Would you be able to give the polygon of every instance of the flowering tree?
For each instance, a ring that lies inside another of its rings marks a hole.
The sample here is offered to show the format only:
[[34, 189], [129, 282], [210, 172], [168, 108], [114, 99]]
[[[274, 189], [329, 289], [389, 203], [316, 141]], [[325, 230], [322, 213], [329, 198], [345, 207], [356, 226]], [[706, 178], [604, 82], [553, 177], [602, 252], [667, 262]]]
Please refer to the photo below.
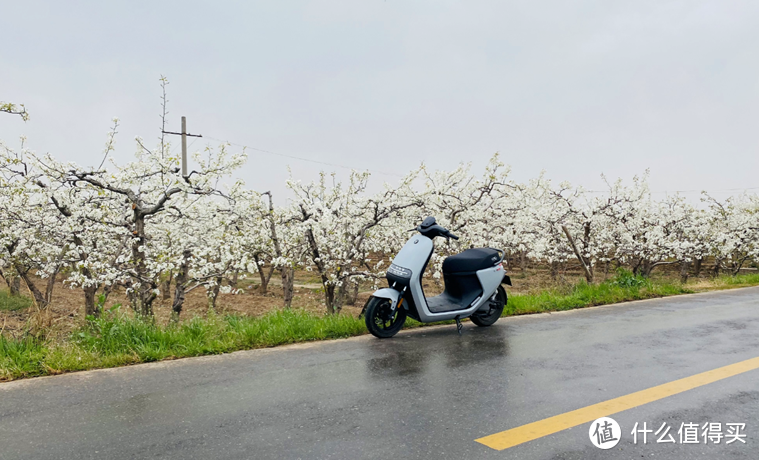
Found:
[[[33, 154], [26, 149], [23, 137], [20, 150], [16, 151], [0, 142], [0, 214], [4, 217], [0, 221], [0, 266], [12, 269], [11, 273], [3, 276], [11, 287], [16, 283], [8, 279], [17, 276], [23, 279], [40, 309], [45, 309], [50, 302], [58, 273], [71, 255], [70, 251], [73, 235], [68, 222], [64, 222], [50, 201], [43, 173], [40, 169]], [[38, 285], [32, 274], [46, 280], [44, 291]], [[14, 291], [18, 291], [16, 284]]]
[[[86, 207], [81, 212], [91, 217], [85, 220], [93, 225], [92, 232], [124, 232], [128, 233], [127, 250], [119, 254], [113, 265], [119, 274], [114, 277], [124, 279], [133, 309], [143, 315], [153, 315], [152, 305], [158, 293], [160, 274], [172, 268], [171, 264], [161, 256], [164, 249], [160, 244], [161, 238], [154, 238], [152, 229], [159, 226], [162, 217], [171, 218], [182, 214], [182, 204], [188, 203], [187, 196], [201, 196], [208, 197], [221, 195], [217, 185], [219, 180], [244, 162], [245, 154], [229, 154], [226, 145], [221, 145], [217, 152], [207, 148], [206, 155], [195, 154], [194, 158], [199, 167], [183, 178], [179, 173], [179, 158], [169, 154], [168, 144], [163, 144], [159, 149], [151, 150], [145, 147], [141, 139], [137, 139], [138, 149], [134, 161], [121, 166], [111, 161], [111, 169], [99, 168], [84, 167], [71, 163], [59, 163], [48, 155], [40, 162], [44, 167], [47, 178], [58, 187], [65, 187], [71, 190], [83, 190], [84, 194], [95, 195], [97, 199], [74, 202], [62, 202], [61, 206], [72, 209], [75, 204]], [[99, 213], [106, 215], [111, 219], [95, 218]]]
[[260, 292], [265, 294], [271, 277], [275, 270], [280, 271], [284, 308], [291, 308], [294, 292], [294, 272], [296, 267], [300, 267], [305, 259], [308, 249], [304, 228], [300, 219], [300, 209], [291, 206], [275, 209], [271, 192], [265, 192], [260, 196], [248, 197], [241, 200], [243, 204], [237, 223], [241, 231], [245, 249], [252, 257], [255, 267], [247, 269], [249, 272], [258, 271], [261, 284]]
[[332, 176], [332, 184], [328, 184], [328, 175], [321, 173], [320, 180], [305, 185], [293, 180], [288, 181], [288, 185], [295, 195], [295, 217], [300, 223], [304, 231], [312, 262], [320, 276], [325, 294], [325, 301], [328, 313], [338, 313], [341, 309], [347, 293], [348, 284], [363, 279], [378, 277], [382, 260], [372, 265], [368, 254], [385, 250], [383, 235], [383, 223], [403, 210], [421, 204], [410, 187], [415, 177], [415, 171], [406, 176], [397, 187], [386, 186], [384, 191], [368, 198], [364, 194], [369, 174], [352, 171], [346, 188]]
[[8, 113], [9, 114], [18, 115], [25, 121], [29, 121], [29, 115], [25, 108], [24, 104], [16, 104], [8, 102], [4, 102], [0, 101], [0, 112]]
[[413, 228], [426, 216], [435, 216], [439, 223], [461, 237], [459, 241], [446, 241], [445, 245], [431, 257], [430, 264], [433, 278], [438, 282], [441, 276], [441, 268], [444, 257], [463, 248], [478, 246], [491, 246], [499, 244], [511, 250], [515, 249], [514, 230], [516, 211], [522, 207], [510, 197], [516, 186], [508, 178], [510, 170], [500, 161], [496, 153], [489, 161], [482, 176], [478, 178], [471, 173], [471, 164], [461, 164], [453, 171], [430, 171], [425, 167], [421, 167], [421, 176], [425, 181], [425, 188], [418, 196], [423, 206], [410, 208], [406, 214], [408, 220], [406, 224], [407, 228]]
[[747, 261], [759, 259], [759, 199], [755, 196], [743, 195], [736, 197], [731, 197], [721, 202], [705, 193], [703, 200], [708, 206], [708, 217], [711, 248], [711, 254], [715, 259], [715, 276], [722, 268], [733, 274], [737, 274]]
[[571, 207], [562, 205], [567, 196], [571, 201], [575, 201], [578, 190], [573, 190], [569, 183], [560, 183], [558, 189], [554, 189], [550, 181], [542, 173], [536, 178], [531, 180], [526, 184], [520, 185], [514, 196], [514, 201], [523, 204], [513, 221], [511, 232], [514, 239], [519, 241], [518, 245], [528, 251], [533, 258], [545, 262], [550, 268], [550, 273], [553, 279], [557, 278], [560, 266], [573, 256], [572, 250], [566, 239], [562, 225], [571, 217]]

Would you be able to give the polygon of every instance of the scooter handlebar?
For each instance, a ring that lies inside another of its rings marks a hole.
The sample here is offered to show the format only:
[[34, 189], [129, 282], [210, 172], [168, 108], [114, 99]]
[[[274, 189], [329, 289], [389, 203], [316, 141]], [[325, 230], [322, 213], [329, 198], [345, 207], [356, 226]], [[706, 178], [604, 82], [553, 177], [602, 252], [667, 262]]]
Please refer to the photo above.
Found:
[[[449, 231], [449, 230], [435, 223], [433, 218], [428, 218], [421, 224], [414, 229], [408, 231], [419, 231], [423, 235], [432, 238], [440, 236], [450, 239], [458, 240], [460, 238]], [[425, 228], [423, 225], [430, 220], [431, 219], [431, 223], [429, 223]]]

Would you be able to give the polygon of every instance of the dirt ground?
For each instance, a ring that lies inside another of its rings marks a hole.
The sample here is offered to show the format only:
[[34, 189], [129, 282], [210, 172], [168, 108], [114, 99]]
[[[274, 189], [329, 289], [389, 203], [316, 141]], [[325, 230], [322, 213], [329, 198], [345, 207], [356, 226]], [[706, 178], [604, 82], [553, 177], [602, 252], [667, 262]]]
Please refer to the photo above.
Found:
[[[27, 309], [12, 311], [0, 310], [0, 331], [6, 335], [17, 336], [30, 329], [36, 330], [45, 329], [48, 336], [60, 336], [69, 332], [81, 324], [84, 319], [84, 295], [82, 290], [57, 282], [53, 292], [52, 300], [46, 311], [42, 312], [33, 305]], [[237, 294], [219, 294], [215, 310], [216, 314], [238, 314], [256, 316], [262, 315], [276, 308], [282, 308], [283, 298], [280, 286], [270, 285], [267, 293], [262, 294], [257, 284], [251, 279], [240, 279], [237, 286], [244, 292]], [[296, 276], [296, 285], [293, 307], [319, 313], [325, 312], [322, 294], [316, 285], [309, 283], [300, 283]], [[200, 287], [187, 294], [180, 320], [185, 321], [197, 316], [206, 316], [209, 312], [210, 308], [205, 289]], [[171, 316], [173, 284], [170, 297], [164, 299], [163, 292], [153, 304], [157, 323], [167, 324]], [[132, 311], [123, 289], [117, 289], [109, 295], [105, 305], [106, 309], [119, 305], [120, 311]], [[346, 306], [343, 311], [358, 315], [363, 304], [357, 307]], [[21, 294], [32, 298], [23, 282]], [[359, 299], [365, 302], [369, 293]]]

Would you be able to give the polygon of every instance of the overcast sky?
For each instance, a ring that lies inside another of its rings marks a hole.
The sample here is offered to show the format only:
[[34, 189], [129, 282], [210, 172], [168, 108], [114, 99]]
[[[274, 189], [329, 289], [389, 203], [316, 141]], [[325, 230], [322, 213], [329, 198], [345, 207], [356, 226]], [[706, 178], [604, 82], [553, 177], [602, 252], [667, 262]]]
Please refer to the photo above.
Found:
[[[451, 169], [464, 160], [480, 170], [493, 152], [500, 152], [515, 180], [524, 181], [545, 170], [549, 178], [602, 189], [600, 174], [628, 179], [650, 167], [653, 191], [749, 188], [759, 186], [759, 1], [435, 1], [391, 0], [226, 2], [162, 1], [0, 1], [3, 35], [0, 45], [0, 100], [26, 104], [32, 119], [25, 123], [18, 117], [0, 116], [0, 138], [13, 145], [25, 134], [32, 149], [86, 165], [98, 165], [112, 117], [120, 117], [117, 159], [127, 161], [135, 151], [134, 136], [155, 140], [160, 134], [160, 74], [169, 78], [169, 130], [179, 130], [180, 115], [188, 116], [188, 131], [207, 136], [191, 144], [191, 150], [202, 149], [211, 137], [274, 152], [372, 171], [375, 184], [396, 179], [379, 172], [404, 173], [424, 160], [430, 167]], [[250, 158], [241, 175], [252, 188], [284, 195], [288, 164], [296, 178], [313, 179], [320, 168], [345, 176], [346, 170], [249, 150]]]

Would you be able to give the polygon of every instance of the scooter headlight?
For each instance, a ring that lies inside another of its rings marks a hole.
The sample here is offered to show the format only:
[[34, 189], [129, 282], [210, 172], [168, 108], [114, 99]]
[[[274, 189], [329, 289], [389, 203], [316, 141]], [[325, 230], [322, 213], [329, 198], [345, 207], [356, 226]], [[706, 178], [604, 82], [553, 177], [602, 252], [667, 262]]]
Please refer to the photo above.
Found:
[[412, 273], [411, 270], [410, 270], [406, 268], [400, 267], [394, 264], [391, 264], [387, 271], [388, 273], [393, 275], [396, 276], [404, 278], [410, 278]]

